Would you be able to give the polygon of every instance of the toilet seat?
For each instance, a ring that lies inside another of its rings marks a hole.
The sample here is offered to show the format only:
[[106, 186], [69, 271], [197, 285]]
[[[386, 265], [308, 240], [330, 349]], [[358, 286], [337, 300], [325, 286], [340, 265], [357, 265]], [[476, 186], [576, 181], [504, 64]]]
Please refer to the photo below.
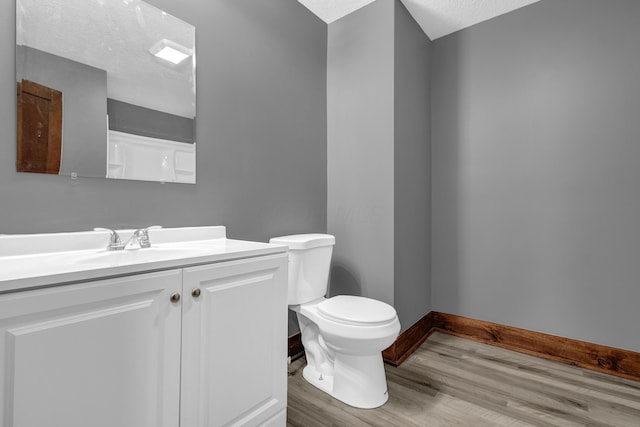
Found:
[[378, 326], [386, 324], [396, 319], [396, 312], [394, 308], [388, 304], [380, 301], [364, 297], [345, 295], [340, 295], [325, 300], [317, 305], [317, 311], [319, 315], [328, 320], [339, 323], [356, 326]]
[[[304, 316], [316, 324], [325, 338], [331, 335], [333, 341], [339, 341], [341, 346], [350, 345], [357, 342], [362, 346], [362, 340], [370, 340], [374, 342], [379, 339], [392, 336], [391, 342], [380, 348], [384, 349], [394, 341], [400, 329], [400, 324], [394, 308], [386, 303], [364, 297], [346, 296], [337, 296], [328, 299], [324, 298], [308, 303], [289, 307], [291, 310]], [[346, 305], [350, 301], [354, 306]], [[319, 310], [323, 306], [323, 313]]]

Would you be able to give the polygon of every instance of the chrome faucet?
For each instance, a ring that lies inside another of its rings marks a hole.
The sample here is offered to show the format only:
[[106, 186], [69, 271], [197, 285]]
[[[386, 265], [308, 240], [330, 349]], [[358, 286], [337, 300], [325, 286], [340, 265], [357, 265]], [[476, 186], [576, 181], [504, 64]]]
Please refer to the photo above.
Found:
[[125, 246], [122, 244], [121, 239], [118, 233], [114, 230], [109, 229], [105, 228], [94, 228], [94, 231], [106, 231], [111, 233], [109, 243], [107, 246], [107, 250], [110, 251], [123, 250]]
[[163, 228], [159, 224], [136, 230], [128, 240], [123, 245], [120, 235], [114, 230], [106, 228], [94, 228], [94, 231], [106, 231], [111, 233], [110, 239], [106, 249], [109, 251], [123, 250], [135, 244], [136, 244], [141, 248], [149, 248], [151, 244], [149, 239], [148, 230]]
[[163, 227], [158, 225], [154, 225], [136, 230], [129, 239], [123, 246], [125, 249], [136, 242], [140, 248], [147, 248], [152, 247], [149, 238], [148, 231], [152, 229], [158, 229]]

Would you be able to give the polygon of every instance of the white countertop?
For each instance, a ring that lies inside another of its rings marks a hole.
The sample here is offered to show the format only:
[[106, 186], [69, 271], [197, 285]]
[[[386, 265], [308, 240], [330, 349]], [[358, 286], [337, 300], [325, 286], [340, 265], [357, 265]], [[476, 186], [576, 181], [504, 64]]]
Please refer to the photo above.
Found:
[[[256, 242], [227, 239], [225, 227], [190, 227], [169, 229], [149, 230], [151, 248], [117, 251], [114, 256], [105, 250], [109, 236], [108, 232], [87, 232], [22, 235], [18, 236], [0, 235], [0, 293], [13, 292], [38, 287], [66, 284], [190, 266], [287, 252], [286, 246]], [[132, 230], [118, 230], [125, 242]]]

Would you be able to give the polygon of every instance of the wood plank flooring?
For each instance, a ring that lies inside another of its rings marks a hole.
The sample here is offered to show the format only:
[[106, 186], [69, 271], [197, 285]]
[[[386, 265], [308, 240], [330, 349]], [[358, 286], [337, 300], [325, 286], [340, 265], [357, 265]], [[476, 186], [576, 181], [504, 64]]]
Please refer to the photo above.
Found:
[[627, 426], [640, 427], [640, 383], [542, 359], [437, 332], [435, 332], [399, 367], [385, 365], [390, 399], [383, 407], [370, 410], [356, 409], [337, 401], [306, 382], [301, 374], [305, 363], [304, 357], [292, 363], [289, 370], [288, 391], [288, 427], [337, 426], [602, 426]]

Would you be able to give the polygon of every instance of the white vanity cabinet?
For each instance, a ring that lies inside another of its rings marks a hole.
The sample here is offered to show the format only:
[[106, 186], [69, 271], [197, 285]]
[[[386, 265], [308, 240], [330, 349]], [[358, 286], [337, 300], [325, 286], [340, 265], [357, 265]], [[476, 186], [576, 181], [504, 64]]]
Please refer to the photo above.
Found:
[[5, 427], [182, 427], [241, 426], [282, 426], [286, 425], [287, 255], [282, 252], [270, 254], [83, 283], [0, 294], [0, 426]]
[[287, 281], [287, 255], [282, 254], [183, 269], [184, 296], [183, 309], [181, 409], [181, 426], [196, 427], [239, 425], [255, 426], [262, 425], [284, 426], [286, 422], [286, 410], [287, 308], [286, 303]]
[[182, 292], [181, 270], [162, 272], [0, 295], [0, 424], [4, 427], [106, 427], [177, 426], [179, 417], [181, 306], [170, 302], [171, 294]]

